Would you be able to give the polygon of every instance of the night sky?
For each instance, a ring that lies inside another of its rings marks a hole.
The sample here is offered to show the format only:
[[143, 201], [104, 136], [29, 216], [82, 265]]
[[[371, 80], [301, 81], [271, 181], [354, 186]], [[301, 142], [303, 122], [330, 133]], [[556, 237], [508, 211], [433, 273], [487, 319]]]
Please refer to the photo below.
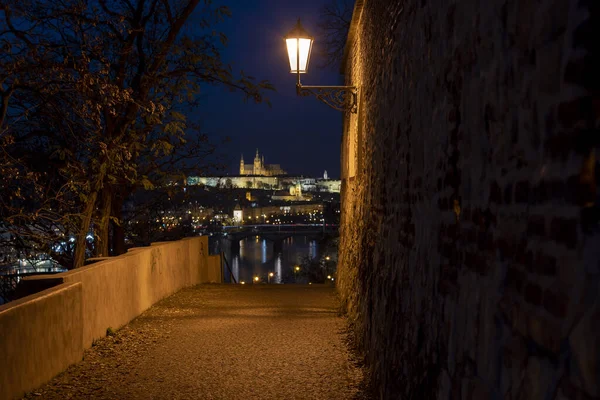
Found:
[[[266, 164], [280, 164], [289, 174], [301, 174], [305, 176], [321, 176], [326, 169], [330, 178], [339, 178], [340, 164], [340, 148], [342, 129], [342, 113], [330, 108], [313, 97], [298, 97], [295, 91], [295, 76], [289, 72], [289, 64], [283, 38], [300, 17], [304, 26], [313, 36], [317, 36], [316, 25], [321, 8], [327, 0], [232, 0], [225, 1], [232, 13], [232, 18], [216, 27], [230, 39], [224, 54], [224, 61], [231, 63], [234, 71], [242, 70], [258, 80], [267, 79], [276, 87], [276, 92], [267, 92], [272, 105], [245, 103], [241, 94], [232, 93], [224, 89], [209, 88], [200, 97], [202, 105], [193, 112], [192, 118], [201, 122], [203, 129], [215, 142], [219, 142], [225, 137], [230, 137], [231, 142], [220, 144], [218, 150], [230, 166], [225, 173], [234, 174], [239, 173], [239, 158], [243, 152], [246, 163], [251, 163], [257, 147], [264, 156]], [[317, 66], [323, 62], [317, 55], [318, 38], [315, 39], [308, 74], [303, 76], [303, 83], [309, 85], [343, 85], [343, 78], [335, 68], [322, 69]]]

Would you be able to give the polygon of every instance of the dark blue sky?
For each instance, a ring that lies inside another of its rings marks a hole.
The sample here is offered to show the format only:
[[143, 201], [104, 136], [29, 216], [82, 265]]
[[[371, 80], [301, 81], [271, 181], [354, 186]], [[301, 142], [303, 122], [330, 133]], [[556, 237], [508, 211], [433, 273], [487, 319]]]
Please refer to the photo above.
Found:
[[[283, 36], [291, 29], [299, 17], [307, 30], [315, 36], [317, 32], [316, 25], [320, 9], [327, 0], [223, 0], [232, 10], [232, 18], [217, 27], [228, 37], [229, 41], [223, 60], [232, 64], [234, 71], [244, 70], [247, 75], [271, 81], [277, 91], [267, 94], [273, 105], [245, 103], [242, 96], [222, 89], [208, 89], [201, 96], [202, 105], [194, 111], [193, 118], [199, 120], [210, 137], [217, 141], [226, 136], [231, 138], [230, 142], [219, 146], [219, 151], [231, 165], [227, 172], [233, 174], [238, 173], [240, 153], [244, 153], [245, 163], [251, 163], [257, 147], [264, 156], [267, 164], [279, 164], [290, 173], [312, 176], [321, 176], [326, 169], [330, 177], [339, 177], [340, 165], [340, 148], [342, 129], [342, 113], [330, 108], [313, 97], [297, 97], [295, 90], [295, 75], [290, 73]], [[343, 83], [343, 77], [333, 68], [326, 70], [317, 67], [321, 62], [313, 48], [309, 72], [303, 78], [303, 83], [310, 85], [338, 85]], [[316, 39], [314, 46], [320, 45]]]

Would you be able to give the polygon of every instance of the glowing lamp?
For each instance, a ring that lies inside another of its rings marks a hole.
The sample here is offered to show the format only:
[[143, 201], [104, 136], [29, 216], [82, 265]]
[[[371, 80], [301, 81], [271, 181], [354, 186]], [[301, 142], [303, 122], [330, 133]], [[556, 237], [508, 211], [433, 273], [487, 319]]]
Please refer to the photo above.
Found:
[[313, 95], [318, 99], [334, 109], [341, 111], [349, 111], [352, 113], [357, 113], [357, 95], [358, 89], [354, 86], [314, 86], [302, 85], [300, 81], [300, 74], [307, 73], [314, 38], [306, 31], [299, 20], [294, 27], [284, 38], [286, 44], [290, 68], [290, 72], [297, 75], [296, 91], [298, 95], [303, 96]]
[[300, 73], [306, 73], [307, 71], [314, 38], [305, 30], [301, 24], [300, 19], [299, 18], [296, 26], [291, 30], [288, 33], [284, 38], [286, 42], [290, 67], [290, 72], [295, 74]]

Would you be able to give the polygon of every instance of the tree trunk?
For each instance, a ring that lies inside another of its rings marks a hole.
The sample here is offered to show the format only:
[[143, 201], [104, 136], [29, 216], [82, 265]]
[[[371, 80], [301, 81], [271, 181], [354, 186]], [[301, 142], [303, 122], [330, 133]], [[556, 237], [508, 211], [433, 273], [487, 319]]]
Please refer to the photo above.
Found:
[[96, 237], [98, 241], [95, 246], [94, 253], [96, 257], [105, 257], [109, 256], [109, 225], [112, 207], [111, 208], [112, 198], [112, 191], [109, 186], [105, 186], [102, 191], [101, 198], [101, 206], [99, 224]]
[[73, 262], [73, 268], [78, 268], [84, 265], [87, 246], [86, 239], [94, 212], [97, 201], [98, 193], [101, 188], [106, 173], [101, 170], [94, 183], [91, 187], [93, 189], [88, 196], [86, 204], [82, 213], [81, 222], [76, 236], [75, 251]]
[[119, 191], [118, 190], [113, 199], [112, 204], [112, 216], [118, 218], [119, 222], [111, 221], [113, 231], [112, 244], [112, 255], [120, 255], [126, 253], [125, 246], [125, 236], [123, 224], [122, 213], [122, 209], [124, 200], [122, 192]]
[[73, 268], [78, 268], [84, 265], [86, 249], [86, 238], [90, 225], [96, 202], [98, 192], [96, 190], [89, 193], [88, 200], [84, 209], [79, 230], [76, 236], [75, 249], [75, 253], [73, 263]]

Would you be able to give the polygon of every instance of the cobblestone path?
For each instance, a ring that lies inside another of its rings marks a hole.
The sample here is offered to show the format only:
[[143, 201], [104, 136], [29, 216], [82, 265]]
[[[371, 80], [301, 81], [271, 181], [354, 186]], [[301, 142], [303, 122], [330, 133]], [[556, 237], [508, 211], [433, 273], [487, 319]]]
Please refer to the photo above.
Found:
[[337, 302], [333, 288], [319, 285], [304, 286], [288, 285], [202, 285], [183, 290], [160, 302], [123, 328], [98, 341], [85, 354], [83, 361], [73, 366], [43, 387], [27, 395], [28, 399], [323, 399], [350, 399], [363, 398], [361, 392], [363, 373], [352, 358], [345, 341], [345, 320], [338, 315]]

